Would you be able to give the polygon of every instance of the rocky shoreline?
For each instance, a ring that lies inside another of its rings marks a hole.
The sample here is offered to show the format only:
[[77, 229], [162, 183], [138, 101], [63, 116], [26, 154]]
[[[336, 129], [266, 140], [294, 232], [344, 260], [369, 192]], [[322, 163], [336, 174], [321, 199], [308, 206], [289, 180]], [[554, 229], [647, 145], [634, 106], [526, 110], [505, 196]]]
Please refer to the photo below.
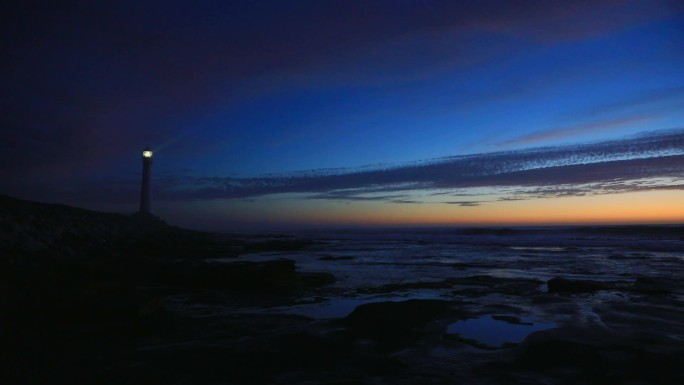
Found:
[[[560, 277], [548, 279], [471, 275], [429, 281], [415, 280], [361, 287], [342, 293], [348, 296], [397, 296], [397, 300], [379, 300], [361, 304], [344, 316], [320, 319], [295, 313], [267, 311], [272, 308], [286, 308], [307, 301], [325, 301], [335, 289], [336, 276], [328, 272], [301, 271], [294, 260], [277, 257], [276, 252], [301, 250], [314, 245], [312, 241], [285, 237], [249, 237], [200, 233], [172, 227], [155, 218], [98, 213], [57, 205], [47, 205], [0, 197], [0, 249], [2, 256], [0, 339], [2, 383], [53, 384], [57, 383], [234, 384], [628, 384], [680, 384], [684, 378], [684, 305], [684, 283], [680, 280], [634, 276], [610, 282]], [[517, 342], [488, 342], [465, 335], [467, 324], [479, 322], [491, 329], [529, 328]], [[405, 293], [418, 290], [440, 290], [444, 294], [438, 299], [399, 298]], [[257, 262], [243, 257], [249, 253], [274, 252], [274, 258]], [[322, 263], [347, 263], [351, 257], [325, 256]], [[450, 267], [456, 271], [470, 267], [463, 263]]]

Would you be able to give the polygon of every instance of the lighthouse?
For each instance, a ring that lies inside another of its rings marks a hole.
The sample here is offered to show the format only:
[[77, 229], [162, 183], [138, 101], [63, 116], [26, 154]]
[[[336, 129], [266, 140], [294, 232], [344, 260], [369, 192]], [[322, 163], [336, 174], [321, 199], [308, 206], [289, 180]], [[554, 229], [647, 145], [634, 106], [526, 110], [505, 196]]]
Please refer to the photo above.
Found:
[[146, 147], [142, 153], [142, 174], [141, 191], [140, 200], [139, 213], [143, 213], [150, 214], [151, 208], [151, 173], [152, 159], [153, 153], [150, 147]]

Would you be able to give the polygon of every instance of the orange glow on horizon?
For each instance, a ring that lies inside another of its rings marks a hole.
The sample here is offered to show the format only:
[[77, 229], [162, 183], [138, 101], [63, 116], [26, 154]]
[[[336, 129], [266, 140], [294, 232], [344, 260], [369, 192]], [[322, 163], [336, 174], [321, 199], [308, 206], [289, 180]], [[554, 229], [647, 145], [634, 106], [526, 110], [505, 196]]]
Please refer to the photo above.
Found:
[[270, 196], [251, 201], [235, 200], [192, 202], [185, 203], [182, 207], [174, 206], [174, 212], [178, 213], [178, 218], [168, 218], [173, 222], [192, 222], [193, 227], [213, 230], [270, 227], [285, 228], [302, 226], [309, 227], [369, 227], [450, 226], [497, 226], [623, 224], [667, 224], [684, 223], [684, 190], [656, 190], [643, 192], [592, 196], [485, 202], [478, 206], [465, 207], [440, 203], [402, 204], [383, 201], [360, 201], [348, 202], [304, 199], [300, 197]]
[[347, 203], [333, 202], [306, 210], [302, 208], [293, 208], [298, 213], [289, 218], [298, 223], [308, 223], [324, 225], [398, 226], [425, 225], [547, 225], [596, 224], [663, 223], [684, 223], [684, 192], [676, 190], [667, 190], [580, 197], [551, 198], [511, 201], [486, 202], [478, 206], [466, 207], [441, 203], [399, 204], [388, 202], [357, 202]]

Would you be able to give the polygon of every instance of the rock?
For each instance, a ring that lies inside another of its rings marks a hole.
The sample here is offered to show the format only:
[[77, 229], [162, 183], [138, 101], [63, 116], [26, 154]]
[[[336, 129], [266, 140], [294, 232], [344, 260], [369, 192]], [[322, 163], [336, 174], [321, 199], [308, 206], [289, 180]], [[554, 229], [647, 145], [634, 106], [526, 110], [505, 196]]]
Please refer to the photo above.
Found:
[[19, 240], [18, 250], [24, 253], [29, 253], [43, 251], [48, 249], [49, 247], [45, 242], [35, 237], [29, 236], [31, 235], [27, 235]]
[[522, 352], [515, 360], [515, 366], [529, 370], [548, 370], [552, 368], [565, 367], [578, 367], [584, 370], [589, 370], [600, 367], [602, 362], [598, 347], [588, 344], [571, 341], [555, 340], [550, 340], [532, 344], [525, 346]]
[[609, 289], [610, 287], [608, 284], [600, 282], [587, 280], [571, 280], [560, 277], [556, 277], [549, 280], [547, 283], [549, 293], [559, 292], [576, 293], [583, 293], [592, 292]]
[[544, 282], [536, 279], [522, 278], [504, 278], [485, 275], [473, 275], [464, 277], [450, 278], [439, 281], [424, 281], [393, 283], [385, 285], [373, 287], [364, 287], [357, 290], [358, 293], [366, 294], [373, 293], [381, 293], [385, 294], [400, 291], [406, 291], [424, 289], [443, 289], [456, 286], [460, 289], [453, 294], [464, 294], [469, 296], [486, 295], [494, 291], [500, 292], [512, 295], [525, 295], [536, 294], [538, 287]]
[[281, 364], [285, 364], [288, 368], [309, 369], [317, 369], [333, 367], [354, 354], [354, 350], [352, 344], [341, 339], [327, 338], [307, 332], [298, 332], [275, 337], [273, 344], [278, 351], [288, 352], [280, 358]]
[[294, 251], [302, 249], [312, 244], [312, 242], [307, 240], [292, 239], [290, 240], [270, 240], [262, 242], [257, 242], [249, 243], [244, 246], [244, 251], [249, 253], [271, 251]]
[[413, 299], [408, 301], [396, 302], [390, 301], [364, 304], [359, 306], [349, 315], [343, 321], [352, 336], [369, 338], [377, 341], [389, 348], [399, 347], [414, 341], [421, 333], [416, 333], [416, 329], [423, 326], [448, 310], [449, 302], [441, 300], [425, 300]]
[[49, 257], [90, 257], [105, 253], [113, 252], [120, 255], [135, 253], [139, 256], [162, 256], [168, 258], [181, 255], [202, 253], [208, 243], [214, 243], [216, 238], [211, 234], [182, 229], [168, 225], [160, 219], [150, 215], [129, 215], [99, 212], [61, 205], [25, 201], [0, 195], [0, 254], [33, 254]]
[[192, 286], [200, 288], [225, 289], [243, 289], [266, 290], [277, 288], [291, 288], [297, 285], [297, 275], [295, 271], [295, 261], [280, 258], [279, 260], [260, 262], [251, 262], [243, 261], [231, 263], [213, 264], [200, 264], [192, 271], [188, 273], [192, 275]]
[[332, 273], [324, 272], [307, 272], [305, 273], [297, 273], [297, 277], [299, 282], [304, 286], [321, 286], [329, 284], [336, 282], [336, 277]]
[[352, 256], [326, 256], [318, 258], [321, 261], [339, 261], [352, 260], [355, 258]]
[[607, 344], [596, 341], [586, 342], [558, 339], [549, 339], [524, 344], [514, 360], [499, 367], [518, 372], [535, 373], [539, 375], [548, 374], [554, 383], [571, 384], [675, 384], [680, 383], [684, 375], [680, 362], [684, 357], [684, 353], [681, 349], [673, 351], [652, 351], [639, 344], [643, 342], [638, 340], [613, 342]]
[[664, 278], [644, 277], [638, 277], [635, 281], [633, 285], [633, 290], [639, 293], [653, 295], [658, 295], [667, 294], [672, 291], [673, 286], [677, 286], [676, 283], [670, 281]]
[[334, 283], [336, 279], [333, 274], [324, 272], [308, 272], [304, 273], [296, 272], [294, 261], [286, 259], [259, 262], [241, 261], [226, 263], [187, 263], [174, 269], [173, 273], [167, 279], [168, 283], [186, 285], [194, 288], [269, 291], [276, 289], [318, 286]]

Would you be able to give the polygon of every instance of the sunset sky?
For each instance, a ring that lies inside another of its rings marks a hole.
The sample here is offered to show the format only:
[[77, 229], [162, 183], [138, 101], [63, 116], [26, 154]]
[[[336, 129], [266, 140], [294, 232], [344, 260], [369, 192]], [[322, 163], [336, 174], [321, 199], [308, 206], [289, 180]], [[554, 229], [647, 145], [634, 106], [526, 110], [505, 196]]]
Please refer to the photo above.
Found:
[[148, 145], [154, 150], [152, 212], [175, 225], [214, 230], [365, 226], [602, 224], [617, 223], [684, 223], [684, 2], [675, 0], [515, 1], [346, 0], [278, 1], [169, 1], [161, 2], [134, 1], [16, 2], [0, 6], [2, 41], [0, 140], [0, 193], [22, 198], [125, 213], [137, 211], [141, 172], [141, 151]]

